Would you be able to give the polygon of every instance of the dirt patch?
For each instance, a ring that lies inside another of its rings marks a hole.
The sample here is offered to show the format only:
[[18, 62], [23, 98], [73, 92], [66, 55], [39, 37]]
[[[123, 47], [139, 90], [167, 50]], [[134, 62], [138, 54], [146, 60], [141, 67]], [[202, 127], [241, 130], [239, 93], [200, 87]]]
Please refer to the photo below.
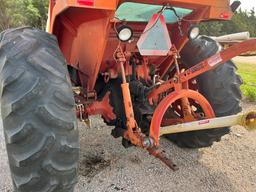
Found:
[[85, 155], [84, 153], [81, 157], [80, 155], [80, 163], [79, 170], [79, 174], [85, 177], [90, 179], [111, 165], [111, 162], [115, 160], [114, 159], [113, 157], [108, 157], [103, 150], [99, 151], [95, 151], [89, 152]]
[[130, 157], [130, 159], [128, 159], [132, 162], [131, 163], [137, 164], [141, 164], [142, 162], [142, 161], [139, 156], [135, 155], [135, 156]]
[[112, 189], [116, 191], [126, 191], [124, 188], [116, 186], [115, 184], [111, 184], [110, 187], [110, 189]]
[[110, 166], [111, 162], [111, 160], [106, 160], [101, 157], [101, 156], [96, 155], [94, 156], [85, 156], [81, 161], [79, 171], [80, 169], [80, 175], [87, 177], [93, 177], [98, 173], [107, 167]]

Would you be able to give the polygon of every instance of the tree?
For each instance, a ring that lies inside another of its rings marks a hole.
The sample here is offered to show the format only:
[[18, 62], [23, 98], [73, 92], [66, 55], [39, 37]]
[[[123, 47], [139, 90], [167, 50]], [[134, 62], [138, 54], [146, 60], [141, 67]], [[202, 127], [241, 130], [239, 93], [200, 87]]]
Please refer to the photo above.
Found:
[[201, 28], [201, 33], [204, 35], [217, 36], [234, 33], [238, 32], [249, 31], [252, 37], [256, 37], [256, 18], [255, 11], [253, 8], [249, 13], [240, 9], [234, 15], [231, 21], [223, 21], [202, 23], [200, 26]]
[[21, 5], [20, 10], [21, 8], [20, 12], [24, 13], [26, 18], [25, 24], [38, 28], [44, 29], [46, 24], [48, 11], [48, 1], [46, 0], [19, 0]]
[[203, 35], [212, 36], [218, 36], [223, 35], [223, 30], [222, 32], [223, 24], [223, 23], [216, 21], [212, 22], [205, 22], [200, 24], [200, 28], [201, 32]]
[[[25, 25], [32, 26], [41, 29], [45, 29], [47, 19], [48, 7], [49, 0], [0, 0], [0, 31], [8, 28], [20, 26]], [[255, 9], [252, 9], [248, 12], [244, 11], [240, 9], [234, 15], [231, 21], [223, 21], [205, 22], [200, 25], [202, 35], [218, 36], [237, 32], [248, 31], [250, 32], [251, 36], [256, 37], [256, 16]]]
[[10, 14], [10, 10], [8, 9], [9, 7], [9, 1], [4, 0], [0, 0], [0, 31], [4, 30], [8, 28], [12, 27], [12, 19]]
[[37, 28], [44, 29], [46, 25], [48, 9], [48, 0], [0, 0], [0, 31], [1, 31], [8, 28], [20, 26], [25, 25], [32, 26]]

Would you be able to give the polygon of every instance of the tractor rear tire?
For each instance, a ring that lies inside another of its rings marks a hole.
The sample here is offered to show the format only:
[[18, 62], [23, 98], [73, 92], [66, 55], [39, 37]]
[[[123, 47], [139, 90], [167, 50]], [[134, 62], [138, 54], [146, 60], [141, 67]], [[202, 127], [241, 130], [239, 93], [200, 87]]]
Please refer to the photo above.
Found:
[[[242, 95], [240, 90], [240, 86], [242, 82], [241, 78], [236, 74], [236, 67], [232, 61], [229, 61], [224, 64], [219, 66], [215, 69], [205, 73], [199, 76], [197, 80], [199, 91], [209, 102], [214, 110], [217, 117], [226, 116], [236, 114], [241, 111], [240, 102]], [[180, 147], [191, 148], [199, 148], [211, 146], [215, 141], [220, 141], [222, 136], [229, 133], [229, 127], [225, 127], [220, 129], [216, 129], [199, 131], [187, 132], [176, 134], [166, 136]], [[217, 42], [213, 40], [208, 37], [203, 36], [193, 41], [189, 41], [183, 49], [181, 53], [181, 57], [186, 65], [186, 67], [190, 67], [204, 60], [218, 52], [222, 48]]]
[[0, 82], [1, 104], [1, 113], [10, 168], [14, 189], [17, 192], [72, 192], [77, 181], [77, 175], [79, 155], [79, 138], [77, 124], [74, 109], [74, 99], [66, 63], [59, 49], [57, 41], [55, 37], [42, 31], [27, 27], [4, 31], [1, 35], [0, 48]]

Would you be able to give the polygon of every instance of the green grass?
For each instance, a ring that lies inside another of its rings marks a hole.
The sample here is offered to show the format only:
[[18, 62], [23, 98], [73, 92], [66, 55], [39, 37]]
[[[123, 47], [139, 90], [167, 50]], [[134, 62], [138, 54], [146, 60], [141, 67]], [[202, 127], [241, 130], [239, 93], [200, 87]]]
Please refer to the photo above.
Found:
[[255, 64], [237, 63], [236, 62], [236, 66], [238, 67], [238, 73], [242, 78], [244, 82], [244, 83], [241, 87], [241, 89], [245, 97], [246, 97], [251, 101], [256, 101], [256, 66]]

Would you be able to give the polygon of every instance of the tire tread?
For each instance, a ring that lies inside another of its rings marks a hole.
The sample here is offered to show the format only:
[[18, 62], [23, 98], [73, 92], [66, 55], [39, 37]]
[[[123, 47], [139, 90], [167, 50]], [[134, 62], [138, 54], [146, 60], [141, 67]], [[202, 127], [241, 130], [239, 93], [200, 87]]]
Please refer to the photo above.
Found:
[[[74, 100], [71, 85], [68, 76], [67, 65], [58, 46], [57, 41], [55, 37], [42, 31], [28, 27], [22, 27], [8, 30], [0, 34], [0, 85], [2, 116], [10, 168], [15, 191], [20, 192], [72, 192], [77, 181], [77, 173], [79, 153], [79, 141], [77, 125], [74, 110]], [[56, 96], [56, 90], [60, 94]]]

